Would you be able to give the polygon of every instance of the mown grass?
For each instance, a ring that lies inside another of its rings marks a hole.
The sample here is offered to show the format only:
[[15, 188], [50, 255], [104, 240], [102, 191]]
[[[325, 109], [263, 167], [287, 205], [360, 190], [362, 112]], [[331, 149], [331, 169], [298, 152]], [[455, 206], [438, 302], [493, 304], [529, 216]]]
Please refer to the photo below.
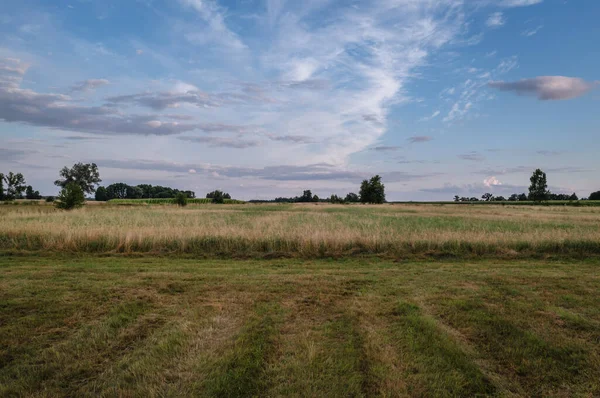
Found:
[[142, 257], [0, 256], [0, 396], [324, 396], [331, 397], [364, 396], [552, 396], [600, 396], [600, 262], [596, 259], [576, 261], [500, 260], [477, 261], [399, 262], [372, 259], [320, 260], [283, 259], [273, 260], [206, 260]]
[[339, 205], [210, 205], [192, 205], [182, 208], [171, 206], [89, 206], [81, 210], [62, 212], [47, 206], [0, 206], [0, 251], [27, 251], [89, 253], [132, 253], [179, 254], [209, 257], [248, 257], [281, 256], [308, 258], [336, 256], [379, 255], [398, 257], [447, 256], [467, 258], [480, 256], [516, 258], [555, 255], [579, 257], [600, 255], [600, 209], [592, 207], [539, 207], [414, 205], [351, 206]]

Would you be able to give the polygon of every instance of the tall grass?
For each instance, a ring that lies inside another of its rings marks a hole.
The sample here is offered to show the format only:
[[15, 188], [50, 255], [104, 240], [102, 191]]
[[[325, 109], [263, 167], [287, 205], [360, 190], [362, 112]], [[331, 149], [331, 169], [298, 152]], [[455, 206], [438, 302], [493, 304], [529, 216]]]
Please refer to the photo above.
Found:
[[70, 212], [62, 212], [46, 206], [8, 206], [0, 208], [0, 250], [49, 251], [107, 253], [184, 253], [213, 256], [270, 254], [305, 257], [339, 256], [361, 254], [384, 254], [397, 256], [432, 255], [472, 256], [477, 255], [499, 255], [508, 256], [554, 254], [577, 255], [600, 255], [600, 209], [592, 208], [522, 207], [492, 206], [476, 207], [387, 205], [381, 206], [303, 205], [241, 205], [219, 206], [193, 205], [185, 208], [170, 206], [145, 206], [139, 207], [93, 206]]

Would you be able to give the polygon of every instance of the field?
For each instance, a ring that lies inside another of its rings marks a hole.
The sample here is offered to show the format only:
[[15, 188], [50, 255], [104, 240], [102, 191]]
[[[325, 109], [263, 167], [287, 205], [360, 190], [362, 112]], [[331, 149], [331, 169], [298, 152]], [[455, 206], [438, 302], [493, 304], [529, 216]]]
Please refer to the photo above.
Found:
[[585, 397], [600, 396], [600, 207], [402, 205], [253, 205], [125, 206], [98, 204], [70, 212], [60, 212], [47, 205], [0, 206], [0, 396], [120, 396], [129, 397], [230, 396], [340, 396], [427, 397], [466, 396], [524, 397], [528, 396]]
[[590, 207], [407, 205], [364, 206], [360, 205], [191, 205], [184, 208], [172, 206], [131, 206], [97, 205], [70, 212], [61, 212], [50, 206], [0, 206], [2, 229], [0, 233], [0, 250], [36, 252], [188, 254], [199, 256], [250, 257], [339, 257], [361, 255], [381, 255], [395, 257], [443, 256], [450, 257], [487, 256], [524, 257], [555, 255], [581, 256], [600, 255], [600, 208]]

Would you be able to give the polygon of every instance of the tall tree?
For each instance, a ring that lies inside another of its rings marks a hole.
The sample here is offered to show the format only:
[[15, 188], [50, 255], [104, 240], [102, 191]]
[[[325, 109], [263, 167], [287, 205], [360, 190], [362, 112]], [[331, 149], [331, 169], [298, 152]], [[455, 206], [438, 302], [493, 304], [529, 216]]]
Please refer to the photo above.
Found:
[[371, 203], [380, 204], [385, 202], [385, 185], [381, 182], [381, 178], [378, 174], [369, 180], [365, 180], [361, 183], [360, 194], [360, 201], [363, 203]]
[[34, 191], [32, 186], [30, 185], [26, 187], [25, 195], [26, 199], [35, 200], [40, 199], [42, 198], [39, 192], [40, 191]]
[[5, 195], [4, 193], [5, 199], [9, 200], [20, 199], [23, 193], [26, 189], [26, 183], [24, 178], [21, 173], [17, 173], [9, 172], [4, 178], [7, 185]]
[[589, 196], [588, 200], [600, 200], [600, 191], [595, 191], [597, 192], [592, 192]]
[[128, 185], [124, 183], [117, 183], [107, 186], [106, 188], [108, 199], [128, 199], [127, 194], [131, 187]]
[[351, 192], [347, 194], [345, 198], [345, 202], [352, 203], [356, 203], [360, 201], [360, 199], [358, 195], [355, 193]]
[[490, 193], [487, 193], [483, 194], [481, 198], [486, 201], [492, 201], [494, 200], [494, 196]]
[[85, 204], [84, 192], [79, 184], [72, 182], [62, 189], [57, 199], [56, 206], [57, 208], [65, 210], [69, 210], [81, 207]]
[[530, 179], [531, 183], [529, 189], [529, 199], [536, 202], [547, 200], [549, 193], [547, 186], [547, 178], [545, 173], [541, 169], [536, 169], [533, 173]]
[[84, 193], [90, 194], [95, 192], [95, 186], [99, 184], [101, 181], [98, 169], [96, 163], [89, 164], [77, 163], [72, 168], [64, 167], [60, 172], [61, 179], [55, 181], [55, 185], [64, 188], [71, 183], [75, 183], [80, 186]]
[[97, 188], [95, 195], [95, 200], [98, 201], [107, 201], [109, 200], [108, 193], [106, 188], [102, 186], [101, 186]]
[[4, 182], [4, 178], [5, 178], [3, 173], [0, 173], [0, 201], [6, 200], [5, 199]]

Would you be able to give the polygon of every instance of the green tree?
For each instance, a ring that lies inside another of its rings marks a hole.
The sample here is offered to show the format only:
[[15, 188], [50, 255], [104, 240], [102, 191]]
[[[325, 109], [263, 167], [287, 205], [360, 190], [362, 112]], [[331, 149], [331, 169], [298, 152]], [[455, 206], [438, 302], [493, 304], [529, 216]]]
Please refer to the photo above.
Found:
[[219, 204], [223, 204], [225, 199], [224, 196], [223, 192], [219, 190], [216, 190], [211, 193], [212, 198], [212, 203]]
[[460, 197], [457, 195], [455, 195], [453, 200], [454, 202], [458, 202], [460, 201]]
[[577, 195], [575, 194], [577, 193], [572, 193], [574, 194], [570, 195], [568, 200], [571, 201], [575, 201], [579, 200]]
[[494, 200], [494, 196], [490, 193], [484, 193], [481, 198], [485, 201], [492, 201]]
[[385, 185], [381, 182], [381, 178], [378, 174], [369, 180], [365, 180], [361, 183], [360, 194], [360, 201], [363, 203], [371, 203], [380, 204], [385, 202]]
[[77, 163], [72, 168], [64, 167], [60, 172], [61, 179], [55, 181], [55, 185], [64, 188], [71, 183], [75, 183], [79, 185], [84, 193], [90, 194], [95, 192], [95, 186], [99, 184], [101, 181], [98, 169], [96, 163], [89, 164]]
[[181, 207], [185, 207], [187, 204], [187, 197], [185, 193], [181, 192], [178, 192], [173, 200], [173, 203]]
[[518, 195], [518, 201], [527, 201], [528, 199], [527, 195], [524, 193], [522, 193]]
[[42, 198], [39, 192], [40, 191], [34, 191], [31, 185], [28, 185], [25, 192], [26, 199], [36, 200]]
[[541, 169], [536, 169], [533, 173], [530, 179], [531, 183], [529, 189], [529, 199], [536, 202], [539, 202], [547, 200], [549, 193], [547, 186], [547, 178], [545, 173]]
[[345, 198], [345, 202], [352, 203], [358, 203], [360, 200], [359, 196], [355, 193], [351, 192], [347, 194]]
[[85, 204], [85, 199], [84, 192], [80, 185], [76, 182], [72, 182], [68, 184], [63, 188], [57, 198], [56, 207], [65, 210], [69, 210], [81, 207]]
[[130, 189], [130, 186], [124, 183], [115, 183], [106, 187], [107, 195], [109, 200], [112, 199], [127, 199], [128, 190]]
[[101, 186], [97, 188], [95, 195], [95, 200], [105, 202], [103, 201], [108, 201], [109, 199], [107, 188]]
[[304, 190], [302, 196], [298, 198], [298, 202], [312, 202], [313, 200], [313, 196], [311, 190]]
[[22, 198], [22, 194], [26, 191], [26, 183], [24, 178], [22, 174], [10, 172], [3, 177], [7, 185], [5, 195], [5, 200], [11, 200], [18, 199]]
[[5, 199], [4, 182], [4, 178], [5, 178], [3, 173], [0, 173], [0, 201], [6, 200]]
[[588, 200], [600, 200], [600, 191], [595, 191], [597, 192], [592, 192], [589, 196]]

